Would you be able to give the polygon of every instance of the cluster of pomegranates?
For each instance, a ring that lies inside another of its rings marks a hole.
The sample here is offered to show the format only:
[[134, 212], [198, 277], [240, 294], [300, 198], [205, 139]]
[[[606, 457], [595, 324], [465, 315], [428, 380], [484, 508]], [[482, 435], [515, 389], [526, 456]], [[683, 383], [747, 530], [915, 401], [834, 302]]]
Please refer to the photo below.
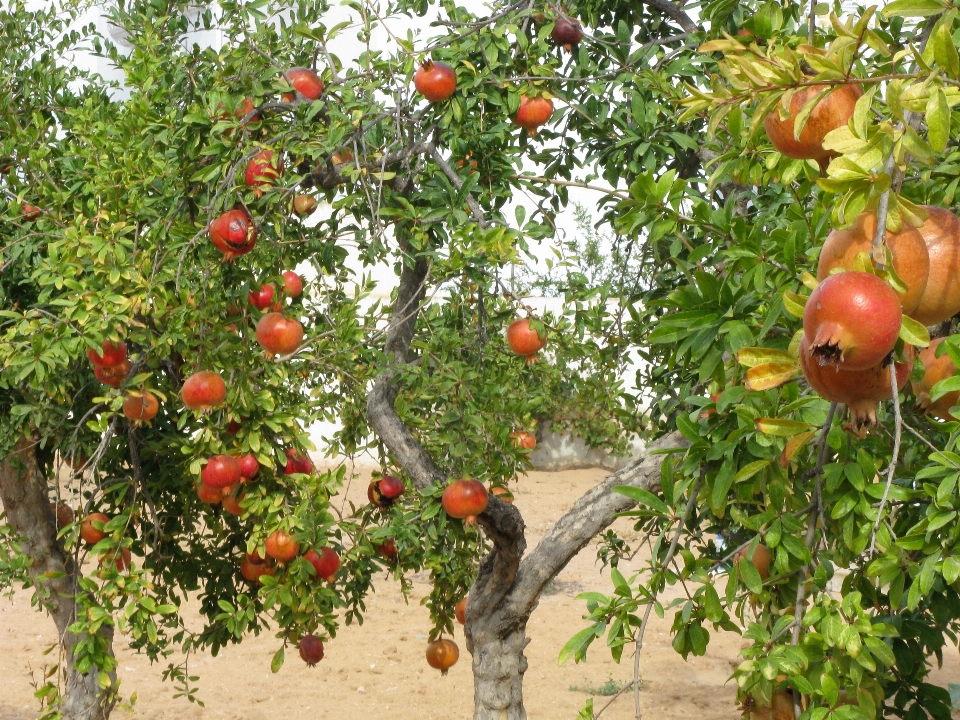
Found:
[[[89, 545], [94, 546], [109, 535], [103, 527], [111, 520], [105, 513], [94, 512], [86, 516], [81, 523], [80, 534], [81, 539]], [[120, 548], [119, 551], [112, 549], [102, 554], [98, 562], [101, 567], [106, 563], [113, 563], [119, 573], [129, 569], [131, 561], [131, 551], [127, 548]], [[61, 511], [58, 507], [57, 518], [59, 524], [64, 524], [60, 521], [68, 519], [66, 513], [61, 517]], [[70, 510], [69, 521], [73, 522], [73, 514]]]
[[93, 368], [95, 376], [101, 383], [113, 387], [119, 387], [125, 379], [131, 368], [131, 364], [128, 359], [126, 344], [122, 341], [118, 343], [107, 340], [102, 343], [100, 353], [88, 348], [87, 356]]

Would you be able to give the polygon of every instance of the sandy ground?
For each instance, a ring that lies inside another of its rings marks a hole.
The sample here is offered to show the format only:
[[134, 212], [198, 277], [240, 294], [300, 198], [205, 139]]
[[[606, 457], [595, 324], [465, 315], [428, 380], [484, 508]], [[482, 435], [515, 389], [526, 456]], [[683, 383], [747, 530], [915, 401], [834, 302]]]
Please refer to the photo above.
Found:
[[[223, 650], [219, 656], [192, 659], [190, 673], [199, 676], [199, 696], [206, 705], [202, 708], [181, 698], [173, 700], [174, 688], [160, 680], [161, 669], [128, 649], [120, 638], [117, 647], [123, 694], [128, 703], [112, 716], [163, 720], [280, 720], [325, 718], [377, 720], [443, 720], [471, 718], [473, 694], [470, 657], [458, 632], [461, 660], [444, 678], [423, 659], [430, 618], [418, 600], [428, 593], [428, 585], [415, 581], [410, 604], [405, 603], [394, 580], [385, 578], [369, 601], [365, 624], [343, 627], [335, 640], [325, 645], [325, 658], [316, 669], [308, 669], [293, 655], [276, 676], [270, 673], [270, 660], [278, 645], [269, 633]], [[610, 681], [624, 683], [632, 677], [632, 654], [616, 665], [601, 642], [594, 645], [586, 663], [557, 666], [558, 650], [583, 626], [584, 604], [574, 598], [583, 590], [611, 591], [608, 579], [596, 563], [595, 546], [589, 545], [556, 579], [532, 616], [527, 632], [532, 641], [526, 649], [529, 665], [524, 684], [525, 702], [530, 720], [574, 719], [593, 690]], [[642, 656], [642, 706], [646, 720], [736, 720], [735, 686], [727, 681], [736, 662], [741, 639], [731, 633], [712, 637], [706, 657], [684, 660], [672, 650], [670, 631], [672, 613], [662, 621], [653, 616]], [[42, 653], [55, 639], [53, 623], [30, 608], [29, 592], [18, 591], [12, 599], [0, 598], [0, 720], [29, 720], [39, 715], [32, 684], [51, 659]], [[607, 474], [602, 469], [528, 474], [516, 492], [516, 503], [526, 519], [530, 547], [577, 498]], [[932, 678], [939, 684], [960, 683], [960, 653], [950, 650], [944, 667]], [[602, 716], [608, 720], [634, 719], [632, 693], [625, 693]], [[366, 484], [362, 478], [351, 485], [350, 498], [362, 503]], [[628, 540], [636, 539], [625, 520], [617, 521]], [[609, 698], [595, 696], [597, 711]], [[620, 567], [629, 576], [630, 565]]]

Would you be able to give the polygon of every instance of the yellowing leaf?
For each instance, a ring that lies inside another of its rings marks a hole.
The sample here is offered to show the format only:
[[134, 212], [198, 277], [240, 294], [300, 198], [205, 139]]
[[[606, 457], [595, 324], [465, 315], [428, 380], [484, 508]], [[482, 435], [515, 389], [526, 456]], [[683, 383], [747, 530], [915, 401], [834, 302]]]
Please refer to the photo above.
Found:
[[785, 290], [783, 297], [784, 308], [794, 317], [801, 318], [803, 314], [803, 310], [808, 299], [808, 296], [801, 296], [789, 290]]
[[806, 422], [787, 419], [771, 418], [759, 418], [754, 421], [756, 429], [760, 432], [769, 435], [783, 437], [791, 437], [815, 428], [815, 426]]
[[780, 457], [779, 462], [780, 466], [784, 468], [788, 467], [790, 461], [799, 450], [817, 433], [814, 429], [791, 437], [788, 441]]
[[750, 368], [745, 375], [745, 387], [752, 391], [759, 391], [778, 387], [795, 376], [800, 367], [794, 362], [779, 362], [760, 365]]
[[795, 357], [789, 353], [781, 350], [768, 348], [756, 347], [746, 347], [740, 349], [737, 353], [737, 359], [740, 364], [751, 368], [764, 364], [777, 362], [784, 363], [795, 363]]

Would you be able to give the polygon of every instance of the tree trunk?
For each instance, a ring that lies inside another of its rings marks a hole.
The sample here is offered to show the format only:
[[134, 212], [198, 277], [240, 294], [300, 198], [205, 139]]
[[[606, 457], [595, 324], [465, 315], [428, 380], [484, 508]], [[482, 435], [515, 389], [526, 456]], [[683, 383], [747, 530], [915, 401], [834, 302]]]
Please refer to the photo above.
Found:
[[529, 640], [525, 634], [526, 623], [507, 629], [498, 628], [498, 616], [487, 616], [476, 619], [469, 628], [467, 646], [472, 654], [472, 664], [475, 688], [475, 701], [474, 720], [526, 720], [527, 715], [523, 704], [522, 687], [523, 679], [528, 663], [523, 651]]
[[[63, 680], [59, 709], [63, 720], [106, 720], [114, 706], [115, 672], [106, 674], [110, 681], [106, 690], [100, 688], [98, 682], [100, 668], [94, 665], [85, 673], [77, 672], [74, 649], [81, 639], [66, 630], [75, 621], [76, 609], [75, 595], [79, 570], [72, 558], [65, 554], [57, 539], [56, 519], [48, 497], [47, 479], [37, 461], [35, 450], [39, 440], [35, 437], [18, 439], [14, 451], [0, 458], [0, 500], [8, 522], [21, 541], [23, 552], [33, 560], [29, 574], [42, 605], [50, 614], [56, 624], [62, 647], [61, 671]], [[104, 624], [99, 635], [112, 656], [113, 628]]]

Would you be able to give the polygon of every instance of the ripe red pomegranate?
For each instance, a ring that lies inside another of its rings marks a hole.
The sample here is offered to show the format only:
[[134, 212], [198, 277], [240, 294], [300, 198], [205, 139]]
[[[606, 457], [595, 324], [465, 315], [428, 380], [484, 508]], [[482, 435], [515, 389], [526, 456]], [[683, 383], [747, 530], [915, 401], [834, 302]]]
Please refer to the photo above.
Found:
[[946, 209], [930, 206], [923, 206], [929, 214], [927, 219], [918, 229], [926, 244], [930, 262], [930, 271], [926, 287], [917, 307], [907, 314], [927, 327], [949, 319], [960, 311], [960, 218]]
[[124, 402], [122, 408], [123, 413], [128, 419], [137, 423], [148, 422], [156, 416], [159, 408], [159, 403], [155, 395], [148, 391], [130, 392], [127, 398]]
[[299, 194], [294, 197], [293, 204], [294, 212], [301, 217], [311, 216], [318, 206], [318, 201], [313, 197], [306, 194]]
[[91, 349], [87, 348], [87, 356], [93, 366], [98, 367], [111, 367], [121, 364], [126, 361], [128, 356], [125, 342], [114, 343], [113, 341], [106, 340], [101, 345], [101, 355]]
[[234, 436], [242, 429], [243, 425], [238, 421], [234, 420], [230, 420], [226, 428], [226, 431], [228, 435]]
[[259, 463], [254, 454], [249, 453], [242, 456], [237, 460], [240, 468], [241, 480], [242, 483], [250, 480], [257, 475], [260, 467]]
[[795, 720], [794, 698], [791, 692], [783, 690], [778, 690], [773, 693], [770, 707], [754, 701], [751, 704], [750, 720]]
[[288, 297], [294, 298], [299, 296], [303, 290], [303, 282], [300, 276], [295, 271], [286, 271], [282, 273], [283, 283], [283, 294]]
[[828, 277], [819, 284], [806, 303], [803, 315], [804, 336], [809, 340], [812, 356], [820, 365], [832, 365], [833, 369], [854, 370], [866, 370], [875, 366], [891, 352], [898, 338], [902, 316], [899, 299], [891, 287], [877, 276], [867, 272], [849, 271]]
[[225, 512], [239, 517], [243, 514], [243, 510], [240, 505], [240, 501], [244, 498], [245, 493], [240, 492], [239, 485], [224, 488], [221, 504]]
[[[861, 437], [867, 428], [877, 424], [876, 403], [892, 398], [889, 369], [885, 363], [864, 370], [850, 371], [823, 366], [813, 358], [810, 344], [805, 335], [800, 341], [799, 358], [802, 372], [813, 389], [825, 399], [847, 405], [851, 415], [851, 429]], [[898, 389], [902, 389], [908, 380], [913, 360], [913, 349], [907, 345], [908, 363], [895, 363]]]
[[128, 548], [123, 548], [118, 551], [113, 549], [107, 551], [99, 558], [99, 565], [101, 568], [105, 564], [114, 564], [118, 572], [123, 572], [129, 569], [131, 561], [131, 552]]
[[285, 79], [301, 94], [309, 100], [317, 100], [321, 95], [324, 88], [324, 84], [316, 73], [312, 70], [302, 67], [295, 67], [286, 71], [284, 74]]
[[367, 495], [371, 503], [383, 509], [390, 507], [396, 499], [404, 492], [405, 488], [401, 480], [395, 476], [389, 475], [384, 475], [380, 480], [376, 480], [370, 483]]
[[[918, 305], [925, 290], [930, 270], [930, 259], [924, 239], [916, 229], [905, 224], [899, 233], [887, 232], [885, 241], [893, 257], [893, 268], [909, 289], [904, 293], [897, 292], [903, 312], [909, 315]], [[876, 228], [876, 213], [867, 212], [861, 214], [850, 228], [843, 230], [833, 230], [826, 239], [819, 258], [817, 274], [819, 280], [825, 280], [833, 268], [840, 267], [852, 270], [856, 256], [862, 252], [871, 252]]]
[[507, 341], [512, 351], [519, 355], [526, 357], [528, 365], [536, 362], [536, 355], [546, 344], [546, 334], [542, 337], [531, 326], [529, 318], [523, 318], [513, 322], [507, 329]]
[[513, 503], [514, 497], [510, 491], [506, 488], [498, 486], [494, 486], [490, 488], [489, 493], [498, 497], [504, 502]]
[[957, 420], [950, 414], [949, 409], [960, 402], [960, 391], [950, 392], [931, 403], [931, 390], [936, 383], [944, 379], [954, 376], [957, 372], [957, 368], [948, 354], [944, 353], [937, 359], [936, 350], [945, 338], [936, 338], [930, 345], [918, 354], [925, 368], [925, 374], [921, 381], [912, 383], [913, 390], [916, 396], [918, 408], [925, 413], [946, 421], [952, 421]]
[[434, 668], [441, 670], [441, 675], [446, 675], [449, 668], [456, 664], [459, 658], [459, 649], [454, 641], [447, 639], [438, 639], [428, 644], [426, 652], [426, 658], [429, 665]]
[[554, 107], [552, 100], [542, 97], [529, 98], [522, 94], [519, 108], [516, 115], [511, 119], [514, 123], [524, 128], [531, 137], [536, 135], [538, 127], [546, 123], [552, 115]]
[[476, 517], [486, 509], [488, 502], [488, 494], [485, 486], [478, 481], [468, 478], [464, 478], [448, 485], [442, 495], [442, 504], [445, 511], [451, 516], [458, 519], [464, 519], [467, 525], [476, 525]]
[[[749, 559], [757, 570], [760, 577], [764, 581], [768, 579], [770, 575], [770, 569], [772, 560], [772, 556], [768, 548], [764, 544], [759, 544], [753, 554], [752, 558]], [[732, 562], [736, 565], [747, 557], [748, 547], [739, 551]]]
[[103, 384], [114, 387], [119, 387], [126, 378], [132, 366], [129, 361], [125, 361], [119, 364], [110, 366], [94, 366], [94, 375]]
[[313, 667], [324, 658], [324, 650], [322, 641], [317, 637], [313, 635], [308, 635], [301, 638], [299, 645], [299, 654], [303, 661], [310, 667]]
[[458, 621], [461, 625], [465, 625], [465, 617], [467, 602], [467, 597], [465, 597], [459, 601], [455, 608], [455, 616]]
[[292, 536], [281, 530], [275, 530], [267, 539], [265, 545], [266, 554], [280, 562], [288, 562], [292, 560], [300, 554], [300, 546], [298, 542], [294, 540]]
[[37, 206], [25, 203], [21, 203], [21, 207], [23, 215], [22, 216], [25, 221], [31, 222], [39, 219], [42, 210]]
[[304, 559], [314, 567], [318, 577], [332, 583], [341, 564], [339, 556], [332, 548], [326, 547], [322, 547], [318, 555], [317, 550], [311, 549], [304, 554]]
[[856, 102], [863, 94], [861, 86], [855, 82], [838, 86], [817, 103], [801, 131], [799, 139], [795, 139], [795, 119], [805, 104], [827, 88], [824, 84], [799, 88], [795, 91], [790, 102], [789, 113], [786, 119], [781, 119], [779, 104], [773, 108], [763, 122], [770, 141], [779, 152], [789, 158], [826, 161], [832, 153], [823, 148], [824, 137], [831, 131], [846, 125], [853, 116]]
[[252, 554], [245, 554], [244, 558], [240, 566], [240, 572], [245, 579], [252, 583], [262, 583], [261, 577], [265, 575], [273, 576], [276, 569], [274, 565], [263, 558], [256, 552]]
[[310, 474], [314, 471], [314, 466], [309, 456], [305, 453], [301, 453], [292, 448], [287, 448], [285, 452], [287, 459], [284, 472], [287, 476], [295, 473]]
[[199, 410], [205, 413], [222, 404], [226, 397], [226, 389], [225, 384], [219, 374], [213, 371], [200, 371], [190, 376], [184, 383], [181, 389], [181, 396], [185, 405], [191, 410]]
[[304, 333], [302, 325], [296, 320], [288, 318], [278, 312], [272, 312], [263, 316], [258, 323], [256, 331], [257, 342], [265, 349], [268, 357], [276, 355], [288, 355], [294, 352], [301, 344]]
[[584, 36], [581, 25], [578, 20], [563, 15], [559, 15], [555, 23], [551, 36], [555, 43], [568, 52], [572, 52], [572, 48], [579, 45]]
[[449, 65], [438, 61], [426, 60], [415, 73], [414, 82], [416, 89], [431, 103], [441, 102], [451, 97], [455, 93], [457, 83], [455, 72]]
[[232, 456], [221, 454], [210, 458], [201, 472], [201, 478], [203, 483], [213, 488], [224, 488], [239, 483], [241, 478], [239, 461]]
[[197, 490], [198, 498], [203, 502], [209, 504], [216, 504], [221, 502], [224, 496], [222, 489], [212, 487], [203, 482], [201, 482]]
[[232, 262], [235, 258], [250, 252], [255, 246], [257, 235], [256, 226], [247, 212], [241, 208], [236, 208], [221, 215], [210, 224], [209, 231], [209, 236], [212, 243], [224, 256], [224, 262]]
[[254, 188], [254, 195], [259, 198], [263, 193], [262, 187], [272, 187], [283, 172], [283, 164], [281, 159], [275, 155], [271, 149], [264, 149], [250, 159], [246, 168], [244, 178], [246, 186]]
[[265, 310], [272, 304], [275, 292], [274, 287], [269, 284], [261, 284], [258, 290], [253, 290], [248, 293], [248, 298], [252, 305], [260, 310]]
[[396, 547], [394, 539], [390, 538], [383, 545], [374, 545], [375, 551], [384, 558], [389, 561], [395, 561], [398, 556], [398, 551]]
[[535, 449], [537, 444], [535, 435], [526, 431], [516, 431], [509, 434], [516, 446], [522, 449], [531, 450]]
[[87, 544], [94, 545], [106, 537], [108, 533], [104, 531], [103, 526], [111, 519], [103, 513], [91, 513], [84, 518], [81, 525], [80, 536]]

